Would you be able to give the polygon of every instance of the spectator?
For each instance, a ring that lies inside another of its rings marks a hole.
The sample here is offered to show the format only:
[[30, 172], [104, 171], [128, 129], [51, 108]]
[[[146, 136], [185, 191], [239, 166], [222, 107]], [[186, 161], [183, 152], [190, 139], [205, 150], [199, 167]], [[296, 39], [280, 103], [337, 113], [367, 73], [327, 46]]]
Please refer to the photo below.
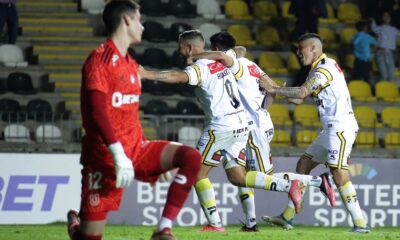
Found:
[[17, 39], [18, 33], [18, 15], [16, 7], [16, 0], [0, 0], [0, 34], [3, 30], [4, 24], [7, 23], [8, 33], [8, 40], [7, 42], [11, 44], [15, 44]]
[[289, 13], [293, 14], [297, 17], [296, 25], [291, 37], [293, 40], [297, 40], [299, 36], [307, 32], [312, 33], [318, 33], [318, 21], [319, 17], [327, 17], [327, 11], [325, 3], [325, 0], [292, 0], [290, 6]]
[[362, 79], [368, 82], [370, 81], [371, 60], [371, 45], [377, 46], [377, 40], [371, 36], [368, 32], [369, 27], [367, 22], [361, 21], [356, 24], [356, 26], [358, 33], [353, 37], [352, 41], [353, 49], [353, 53], [355, 57], [352, 76], [353, 79]]
[[378, 49], [376, 55], [376, 57], [380, 73], [380, 80], [394, 80], [394, 74], [395, 68], [393, 52], [396, 50], [396, 41], [400, 36], [400, 31], [396, 28], [390, 25], [391, 20], [391, 16], [388, 12], [384, 12], [382, 17], [382, 21], [383, 21], [382, 25], [377, 26], [374, 19], [372, 22], [372, 29], [374, 33], [378, 35]]

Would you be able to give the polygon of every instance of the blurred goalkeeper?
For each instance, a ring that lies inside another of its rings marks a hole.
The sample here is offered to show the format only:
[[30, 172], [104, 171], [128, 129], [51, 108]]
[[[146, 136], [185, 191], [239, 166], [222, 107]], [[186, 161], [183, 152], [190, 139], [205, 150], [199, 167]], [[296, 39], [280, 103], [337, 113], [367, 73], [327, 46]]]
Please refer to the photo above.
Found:
[[81, 108], [83, 124], [86, 134], [83, 138], [82, 143], [81, 164], [83, 165], [82, 180], [81, 209], [79, 213], [73, 210], [68, 212], [68, 232], [71, 240], [101, 240], [105, 228], [107, 213], [114, 210], [118, 210], [123, 192], [123, 188], [129, 187], [134, 177], [138, 180], [153, 183], [164, 173], [175, 168], [179, 169], [169, 189], [165, 206], [157, 228], [151, 239], [174, 240], [174, 236], [171, 232], [172, 224], [187, 198], [201, 165], [201, 155], [196, 149], [177, 143], [166, 141], [147, 141], [143, 134], [138, 112], [139, 108], [139, 97], [141, 93], [141, 80], [139, 74], [139, 67], [135, 60], [131, 58], [127, 52], [129, 45], [139, 43], [144, 29], [140, 22], [139, 5], [132, 1], [126, 0], [118, 0], [108, 2], [103, 13], [103, 19], [105, 26], [109, 33], [109, 38], [90, 54], [83, 67], [82, 75], [81, 100]]

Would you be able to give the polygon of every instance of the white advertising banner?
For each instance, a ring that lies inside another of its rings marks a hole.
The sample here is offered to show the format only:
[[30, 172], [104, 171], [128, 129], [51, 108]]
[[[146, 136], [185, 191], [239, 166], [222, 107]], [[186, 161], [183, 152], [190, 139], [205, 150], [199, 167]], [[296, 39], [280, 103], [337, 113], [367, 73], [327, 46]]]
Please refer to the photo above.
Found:
[[66, 213], [70, 208], [78, 209], [80, 201], [81, 181], [79, 158], [80, 154], [27, 154], [5, 153], [0, 155], [0, 224], [40, 224], [66, 220]]

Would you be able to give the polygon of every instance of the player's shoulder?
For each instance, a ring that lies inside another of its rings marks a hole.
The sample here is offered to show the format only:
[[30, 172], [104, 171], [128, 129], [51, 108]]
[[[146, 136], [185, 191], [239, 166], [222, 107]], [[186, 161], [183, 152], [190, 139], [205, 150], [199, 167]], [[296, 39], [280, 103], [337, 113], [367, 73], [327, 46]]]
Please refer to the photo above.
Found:
[[115, 58], [119, 56], [118, 55], [114, 48], [105, 42], [101, 44], [91, 52], [86, 62], [93, 63], [95, 63], [97, 66], [102, 65], [106, 66], [110, 64], [113, 61], [115, 61]]

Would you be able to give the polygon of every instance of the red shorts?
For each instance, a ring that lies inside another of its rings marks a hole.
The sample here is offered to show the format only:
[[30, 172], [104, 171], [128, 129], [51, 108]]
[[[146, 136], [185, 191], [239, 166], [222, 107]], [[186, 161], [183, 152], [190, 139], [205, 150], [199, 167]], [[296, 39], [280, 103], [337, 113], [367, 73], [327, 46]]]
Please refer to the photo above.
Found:
[[[85, 215], [93, 213], [107, 212], [111, 210], [118, 210], [122, 198], [123, 190], [124, 189], [115, 187], [116, 181], [115, 171], [111, 154], [107, 151], [93, 151], [82, 153], [82, 158], [90, 158], [90, 160], [80, 161], [83, 163], [82, 176], [81, 212]], [[161, 169], [160, 160], [161, 153], [165, 146], [171, 142], [167, 141], [147, 141], [142, 144], [139, 152], [133, 153], [129, 158], [134, 159], [135, 179], [142, 181], [151, 183], [157, 181], [159, 175], [165, 172]]]

